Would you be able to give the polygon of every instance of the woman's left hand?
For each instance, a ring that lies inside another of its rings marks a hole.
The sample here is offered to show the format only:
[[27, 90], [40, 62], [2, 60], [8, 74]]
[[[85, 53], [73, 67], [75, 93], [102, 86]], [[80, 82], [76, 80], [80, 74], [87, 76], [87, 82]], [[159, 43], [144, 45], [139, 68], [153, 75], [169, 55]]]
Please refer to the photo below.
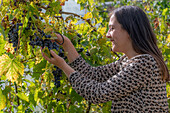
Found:
[[63, 65], [66, 65], [66, 63], [64, 59], [59, 56], [52, 50], [50, 50], [50, 52], [53, 57], [50, 58], [45, 55], [42, 50], [41, 48], [42, 55], [44, 58], [52, 64], [53, 64], [61, 69], [65, 66]]
[[45, 55], [42, 51], [42, 50], [41, 48], [42, 55], [46, 60], [52, 64], [53, 64], [62, 70], [67, 76], [69, 79], [69, 75], [74, 72], [76, 71], [70, 67], [65, 61], [64, 59], [59, 56], [52, 50], [50, 50], [50, 52], [53, 57], [50, 58]]

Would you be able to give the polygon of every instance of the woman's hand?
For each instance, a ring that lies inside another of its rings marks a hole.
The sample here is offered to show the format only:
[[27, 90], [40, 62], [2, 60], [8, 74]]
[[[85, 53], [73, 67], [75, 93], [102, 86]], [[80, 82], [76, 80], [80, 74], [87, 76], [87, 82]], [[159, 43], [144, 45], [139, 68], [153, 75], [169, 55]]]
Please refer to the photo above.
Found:
[[52, 42], [57, 42], [59, 45], [64, 46], [65, 42], [67, 43], [69, 40], [70, 42], [69, 38], [68, 38], [65, 36], [59, 33], [55, 33], [55, 34], [57, 38], [56, 39], [52, 39]]
[[60, 68], [61, 70], [64, 64], [65, 66], [66, 61], [65, 63], [64, 59], [59, 56], [52, 50], [50, 50], [50, 52], [53, 57], [50, 58], [48, 57], [42, 52], [42, 56], [48, 61], [52, 64], [53, 64]]
[[[52, 42], [56, 42], [55, 41], [63, 45], [60, 46], [62, 46], [64, 50], [67, 54], [68, 61], [71, 62], [75, 60], [77, 57], [78, 59], [79, 54], [78, 53], [74, 47], [74, 46], [70, 40], [70, 39], [65, 36], [64, 35], [61, 36], [60, 34], [56, 33], [56, 37], [58, 37], [56, 39], [52, 39]], [[64, 37], [64, 42], [63, 44], [63, 39]], [[63, 38], [62, 37], [63, 36]]]
[[64, 59], [59, 56], [52, 50], [50, 50], [50, 52], [53, 57], [50, 58], [45, 55], [42, 51], [42, 50], [41, 48], [42, 55], [46, 60], [52, 64], [53, 64], [62, 70], [67, 76], [69, 79], [69, 75], [73, 72], [74, 72], [74, 69], [73, 69], [66, 63]]

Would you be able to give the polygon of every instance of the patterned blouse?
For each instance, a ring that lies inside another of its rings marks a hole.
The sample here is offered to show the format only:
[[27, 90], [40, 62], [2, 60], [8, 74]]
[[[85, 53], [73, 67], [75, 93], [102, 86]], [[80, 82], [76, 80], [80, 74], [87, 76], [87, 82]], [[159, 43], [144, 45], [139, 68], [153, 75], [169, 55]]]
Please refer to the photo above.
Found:
[[142, 113], [146, 112], [159, 113], [168, 113], [168, 106], [166, 88], [166, 83], [162, 81], [161, 76], [160, 70], [156, 61], [151, 55], [147, 54], [141, 54], [143, 55], [138, 55], [130, 59], [128, 59], [125, 55], [121, 57], [118, 61], [112, 63], [104, 66], [94, 67], [91, 66], [80, 56], [69, 65], [76, 71], [71, 74], [69, 79], [72, 86], [78, 94], [82, 96], [88, 101], [95, 104], [102, 103], [109, 101], [112, 101], [111, 109], [112, 113], [116, 113], [129, 112], [134, 113], [138, 112]]

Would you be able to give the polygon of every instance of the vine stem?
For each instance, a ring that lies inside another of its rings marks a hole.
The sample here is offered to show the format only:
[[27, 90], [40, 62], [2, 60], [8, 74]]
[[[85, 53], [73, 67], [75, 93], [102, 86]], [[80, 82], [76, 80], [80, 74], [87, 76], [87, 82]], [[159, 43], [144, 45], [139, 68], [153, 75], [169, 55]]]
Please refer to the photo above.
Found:
[[[91, 23], [89, 19], [85, 19], [81, 16], [75, 13], [67, 12], [61, 11], [60, 9], [59, 13], [62, 14], [64, 14], [73, 15], [82, 19], [86, 21], [91, 27], [95, 28]], [[46, 7], [42, 6], [40, 7], [46, 10], [51, 7]], [[56, 18], [62, 18], [63, 20], [63, 17], [61, 16], [53, 16]]]
[[[9, 113], [11, 113], [12, 106], [11, 97], [11, 92], [9, 92], [9, 96], [10, 106]], [[11, 90], [11, 81], [9, 81], [9, 86]]]
[[[96, 31], [95, 27], [91, 24], [90, 19], [86, 19], [79, 15], [74, 13], [69, 12], [59, 11], [60, 14], [66, 14], [73, 15], [80, 18], [85, 21], [93, 28], [94, 28], [95, 32]], [[55, 16], [54, 15], [54, 17], [55, 17]]]
[[[15, 58], [18, 54], [18, 49], [20, 42], [22, 30], [24, 25], [23, 25], [22, 26], [20, 32], [18, 42], [17, 49], [16, 52], [17, 50], [16, 55]], [[23, 18], [23, 24], [24, 24], [25, 18], [25, 11], [24, 14], [24, 18], [23, 16], [24, 20]]]
[[67, 113], [69, 113], [69, 108], [71, 104], [71, 99], [69, 99], [69, 102], [67, 108]]
[[[15, 84], [15, 89], [16, 95], [18, 93], [18, 89], [16, 88], [18, 88], [16, 82]], [[17, 99], [18, 107], [20, 105], [19, 101], [19, 97], [17, 95]]]
[[35, 56], [30, 58], [29, 58], [25, 60], [21, 61], [21, 63], [23, 63], [28, 60], [33, 59], [37, 56]]

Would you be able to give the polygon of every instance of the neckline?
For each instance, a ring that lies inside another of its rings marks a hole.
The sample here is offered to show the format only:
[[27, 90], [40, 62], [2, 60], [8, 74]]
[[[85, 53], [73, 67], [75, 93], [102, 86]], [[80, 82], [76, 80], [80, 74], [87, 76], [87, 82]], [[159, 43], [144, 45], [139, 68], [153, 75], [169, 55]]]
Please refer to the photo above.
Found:
[[149, 54], [141, 54], [137, 55], [129, 59], [125, 54], [124, 57], [126, 60], [133, 60], [133, 59], [143, 56], [141, 57], [146, 56], [152, 56]]

